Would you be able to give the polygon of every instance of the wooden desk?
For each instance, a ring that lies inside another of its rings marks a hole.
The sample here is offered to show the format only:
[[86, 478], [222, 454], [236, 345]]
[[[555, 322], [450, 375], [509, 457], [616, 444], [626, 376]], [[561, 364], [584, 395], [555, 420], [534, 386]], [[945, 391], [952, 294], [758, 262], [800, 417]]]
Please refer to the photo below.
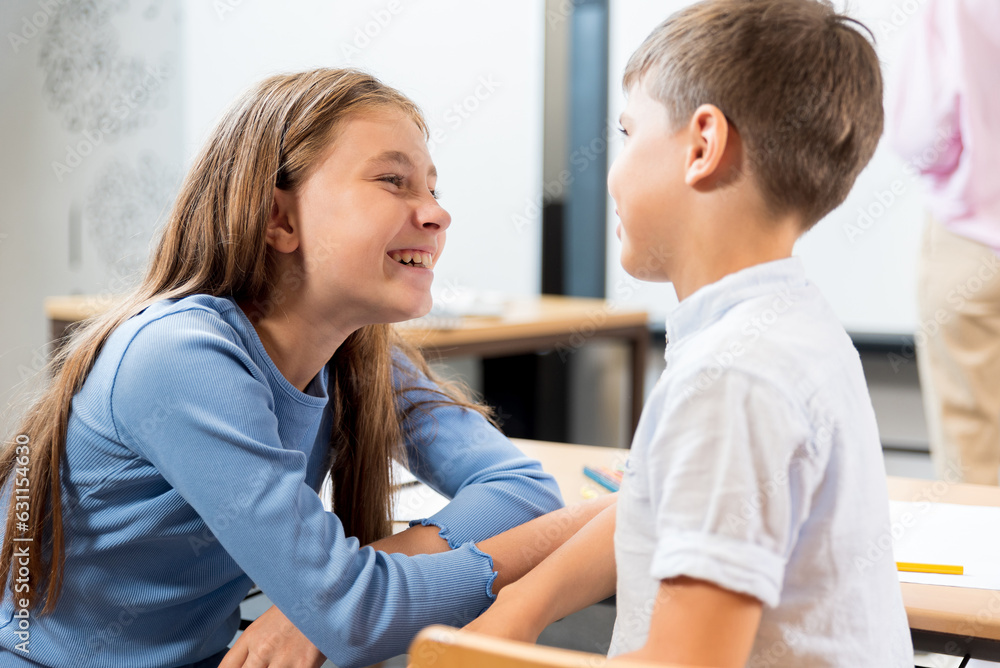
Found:
[[[916, 650], [958, 656], [969, 654], [974, 658], [1000, 662], [1000, 591], [901, 583], [903, 597]], [[583, 500], [583, 489], [604, 490], [582, 474], [583, 465], [611, 465], [627, 456], [628, 451], [616, 448], [573, 445], [514, 439], [517, 446], [528, 456], [539, 460], [545, 469], [555, 477], [567, 503]], [[900, 501], [925, 501], [973, 505], [1000, 506], [1000, 487], [959, 484], [950, 485], [943, 482], [890, 477], [887, 481], [890, 498]], [[1000, 530], [994, 526], [983, 530]]]
[[[990, 661], [1000, 661], [1000, 591], [906, 583], [901, 586], [916, 650], [958, 656], [968, 655]], [[968, 484], [949, 484], [944, 482], [889, 477], [888, 484], [890, 498], [900, 501], [927, 501], [965, 505], [1000, 506], [1000, 487]], [[988, 531], [998, 531], [1000, 527], [983, 527]]]
[[[620, 308], [604, 300], [549, 296], [513, 299], [505, 305], [503, 315], [496, 317], [466, 317], [455, 329], [422, 329], [401, 326], [400, 334], [431, 356], [443, 358], [468, 355], [487, 357], [520, 354], [552, 349], [564, 358], [580, 348], [593, 338], [618, 339], [629, 344], [631, 381], [631, 436], [638, 422], [642, 407], [647, 350], [649, 337], [648, 316], [645, 311]], [[104, 312], [113, 304], [113, 298], [96, 296], [47, 297], [45, 304], [53, 341], [58, 342], [76, 322]]]
[[565, 502], [570, 504], [585, 500], [589, 495], [610, 493], [603, 487], [583, 474], [583, 466], [608, 466], [612, 468], [619, 462], [624, 462], [630, 450], [620, 448], [569, 444], [520, 439], [510, 439], [525, 455], [541, 462], [545, 471], [551, 474], [556, 479]]

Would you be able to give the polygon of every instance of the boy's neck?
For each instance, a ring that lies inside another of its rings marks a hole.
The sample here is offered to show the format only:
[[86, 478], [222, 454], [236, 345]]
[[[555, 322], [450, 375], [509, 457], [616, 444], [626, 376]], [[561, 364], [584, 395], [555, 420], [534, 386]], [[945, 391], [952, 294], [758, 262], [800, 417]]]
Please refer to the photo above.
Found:
[[794, 245], [800, 235], [801, 225], [797, 219], [789, 219], [764, 221], [742, 220], [738, 230], [731, 224], [725, 224], [720, 220], [707, 221], [699, 228], [708, 232], [693, 241], [698, 246], [688, 250], [684, 257], [678, 257], [669, 274], [678, 298], [682, 301], [704, 286], [717, 282], [726, 276], [756, 265], [791, 257]]

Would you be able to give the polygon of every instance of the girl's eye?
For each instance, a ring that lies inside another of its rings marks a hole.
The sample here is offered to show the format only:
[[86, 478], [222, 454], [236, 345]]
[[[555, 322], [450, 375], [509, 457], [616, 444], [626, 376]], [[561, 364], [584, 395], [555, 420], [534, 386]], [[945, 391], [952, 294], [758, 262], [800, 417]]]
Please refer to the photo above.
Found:
[[625, 130], [623, 126], [619, 125], [617, 128], [618, 132], [624, 136], [628, 136], [628, 134], [627, 130]]
[[389, 183], [397, 187], [402, 187], [404, 181], [402, 177], [398, 175], [392, 174], [380, 176], [377, 180]]
[[[379, 181], [388, 183], [398, 188], [403, 188], [406, 182], [405, 177], [395, 174], [388, 174], [378, 177], [377, 180]], [[439, 199], [441, 196], [441, 192], [436, 189], [430, 189], [429, 192], [435, 200]]]

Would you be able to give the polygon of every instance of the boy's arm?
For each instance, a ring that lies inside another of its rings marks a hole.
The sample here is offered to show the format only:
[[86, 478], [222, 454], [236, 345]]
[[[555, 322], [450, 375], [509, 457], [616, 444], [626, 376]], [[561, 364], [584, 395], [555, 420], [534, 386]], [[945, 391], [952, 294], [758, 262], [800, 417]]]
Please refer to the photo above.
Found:
[[[603, 510], [537, 566], [520, 579], [501, 590], [494, 604], [482, 615], [465, 628], [476, 632], [530, 642], [534, 642], [543, 629], [554, 621], [614, 594], [616, 582], [614, 539], [616, 505], [611, 505]], [[479, 545], [486, 552], [489, 540]]]
[[611, 562], [611, 594], [614, 588], [613, 546], [612, 542], [617, 494], [611, 494], [578, 503], [550, 513], [478, 543], [477, 547], [493, 559], [494, 569], [498, 574], [493, 586], [493, 593], [497, 593], [520, 579], [547, 560], [568, 542], [577, 541], [582, 532], [599, 517], [611, 517], [607, 539]]
[[728, 590], [706, 581], [685, 577], [679, 577], [661, 581], [651, 616], [649, 634], [645, 645], [639, 650], [619, 657], [668, 664], [717, 666], [723, 668], [744, 666], [748, 659], [761, 620], [762, 604], [758, 599]]

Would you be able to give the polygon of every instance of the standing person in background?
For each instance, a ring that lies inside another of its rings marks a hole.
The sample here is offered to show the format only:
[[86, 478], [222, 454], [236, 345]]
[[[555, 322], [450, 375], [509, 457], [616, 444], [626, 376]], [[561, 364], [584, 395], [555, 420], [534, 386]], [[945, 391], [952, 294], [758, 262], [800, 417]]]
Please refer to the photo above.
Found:
[[928, 213], [919, 265], [918, 300], [923, 333], [916, 337], [918, 365], [933, 458], [938, 476], [973, 483], [997, 485], [1000, 472], [1000, 70], [1000, 5], [992, 0], [932, 0], [907, 37], [895, 93], [887, 96], [888, 132], [892, 147], [923, 177]]

